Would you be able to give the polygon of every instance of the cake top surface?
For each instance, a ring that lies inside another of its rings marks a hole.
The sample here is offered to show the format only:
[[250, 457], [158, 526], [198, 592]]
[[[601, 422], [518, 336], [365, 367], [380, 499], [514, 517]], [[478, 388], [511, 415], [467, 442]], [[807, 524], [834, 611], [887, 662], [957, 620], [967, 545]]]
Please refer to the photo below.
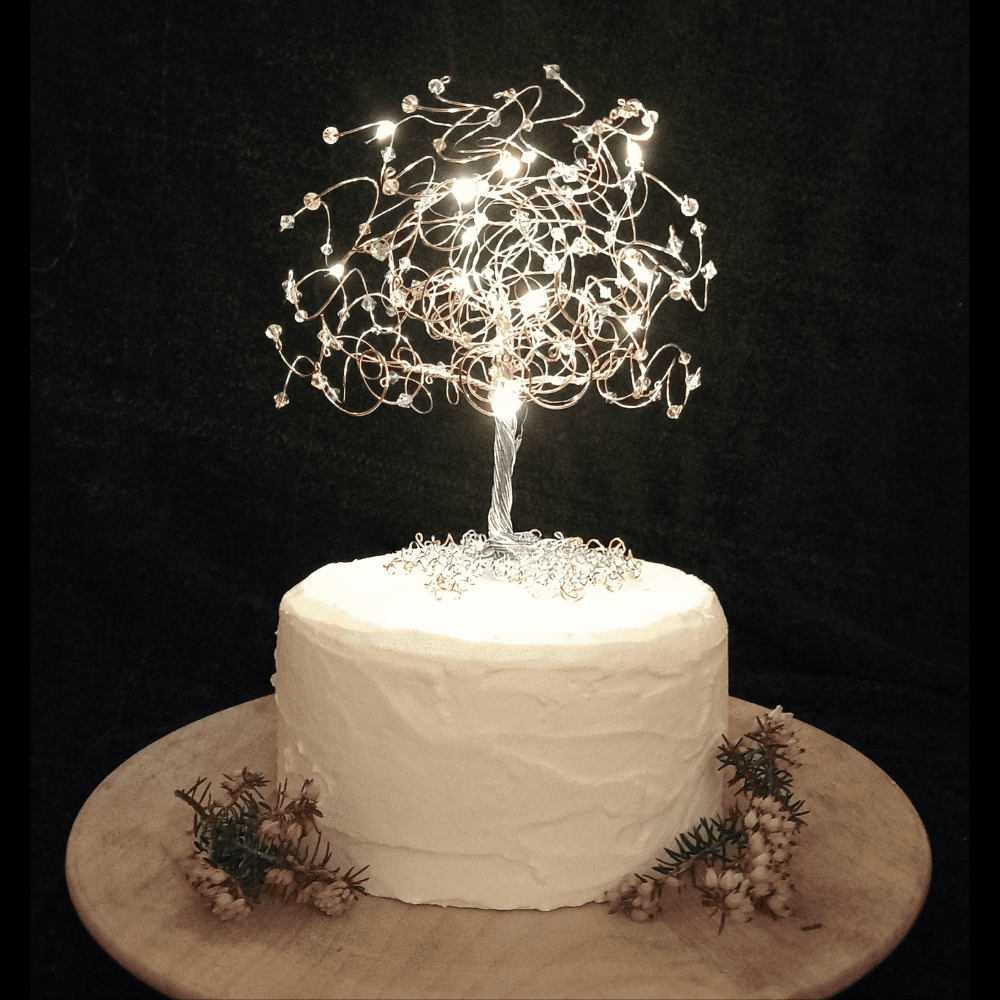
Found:
[[701, 630], [711, 621], [717, 622], [721, 639], [726, 635], [726, 620], [713, 589], [696, 577], [662, 564], [644, 562], [639, 580], [627, 580], [617, 592], [591, 586], [580, 601], [533, 596], [520, 586], [502, 581], [481, 580], [459, 597], [447, 595], [438, 600], [426, 586], [427, 578], [422, 573], [388, 572], [385, 567], [392, 556], [378, 556], [347, 563], [332, 563], [318, 569], [285, 595], [280, 609], [323, 626], [434, 634], [471, 642], [585, 643], [600, 639], [646, 638], [650, 632]]

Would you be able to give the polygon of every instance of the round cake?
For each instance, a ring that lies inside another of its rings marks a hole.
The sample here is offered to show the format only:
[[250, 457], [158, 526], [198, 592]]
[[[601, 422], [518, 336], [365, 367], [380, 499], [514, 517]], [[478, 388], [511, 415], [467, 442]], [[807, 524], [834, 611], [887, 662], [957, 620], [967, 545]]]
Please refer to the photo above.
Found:
[[646, 870], [681, 833], [719, 811], [723, 781], [713, 754], [728, 721], [727, 623], [714, 591], [694, 576], [651, 562], [619, 590], [589, 589], [580, 601], [534, 597], [516, 584], [482, 580], [459, 598], [435, 599], [421, 573], [387, 573], [388, 556], [323, 566], [286, 594], [280, 605], [274, 682], [278, 712], [278, 778], [297, 793], [304, 778], [317, 782], [322, 831], [340, 867], [369, 865], [368, 892], [409, 902], [484, 908], [546, 910], [589, 902], [628, 873]]

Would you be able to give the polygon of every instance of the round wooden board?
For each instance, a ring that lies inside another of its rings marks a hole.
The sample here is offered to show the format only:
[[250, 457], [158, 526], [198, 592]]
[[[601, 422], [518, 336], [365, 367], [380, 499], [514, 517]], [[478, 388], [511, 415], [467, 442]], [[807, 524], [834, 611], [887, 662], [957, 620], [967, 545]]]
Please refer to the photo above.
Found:
[[[897, 945], [915, 921], [928, 891], [931, 867], [929, 844], [919, 816], [898, 786], [871, 761], [836, 739], [806, 724], [800, 725], [806, 764], [796, 773], [796, 792], [811, 813], [794, 862], [798, 907], [794, 917], [774, 921], [763, 915], [722, 931], [691, 886], [674, 899], [664, 918], [641, 926], [594, 904], [545, 912], [484, 910], [410, 905], [386, 898], [362, 898], [346, 919], [330, 919], [311, 907], [264, 903], [244, 921], [220, 923], [185, 883], [179, 861], [190, 852], [190, 809], [172, 793], [206, 776], [217, 786], [222, 775], [248, 767], [273, 778], [275, 770], [275, 708], [270, 696], [212, 715], [159, 740], [120, 766], [92, 793], [76, 820], [67, 846], [66, 877], [77, 912], [94, 938], [119, 963], [167, 996], [181, 998], [674, 998], [829, 997], [870, 971]], [[731, 698], [729, 737], [750, 730], [760, 707]]]

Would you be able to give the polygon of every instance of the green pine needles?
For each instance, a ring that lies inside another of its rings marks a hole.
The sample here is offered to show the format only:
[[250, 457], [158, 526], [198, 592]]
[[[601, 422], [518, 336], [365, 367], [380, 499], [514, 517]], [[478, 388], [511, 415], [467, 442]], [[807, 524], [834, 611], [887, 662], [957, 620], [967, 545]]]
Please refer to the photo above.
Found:
[[323, 815], [317, 807], [318, 794], [311, 781], [306, 781], [297, 797], [287, 795], [287, 781], [278, 788], [275, 800], [270, 802], [261, 791], [269, 783], [260, 775], [244, 768], [238, 777], [225, 776], [222, 785], [226, 795], [221, 799], [210, 796], [210, 784], [202, 777], [189, 789], [174, 792], [194, 810], [194, 852], [185, 860], [185, 875], [199, 894], [210, 901], [213, 914], [224, 920], [244, 918], [266, 893], [311, 904], [330, 916], [344, 915], [357, 899], [366, 893], [359, 876], [366, 868], [341, 874], [339, 868], [326, 868], [332, 853], [327, 845], [320, 860], [322, 841], [315, 821]]
[[[701, 895], [703, 905], [720, 915], [719, 934], [728, 919], [744, 922], [760, 911], [778, 919], [793, 914], [790, 860], [806, 814], [803, 801], [793, 798], [792, 774], [803, 751], [791, 725], [793, 717], [779, 706], [757, 720], [757, 728], [732, 744], [724, 734], [715, 759], [734, 772], [727, 785], [734, 790], [734, 803], [723, 815], [702, 819], [659, 858], [653, 875], [630, 874], [597, 901], [610, 903], [609, 913], [621, 913], [638, 922], [647, 922], [662, 912], [667, 888], [680, 890], [688, 879]], [[317, 806], [318, 792], [307, 780], [297, 796], [288, 795], [286, 782], [279, 787], [273, 802], [262, 792], [268, 781], [245, 767], [237, 777], [224, 775], [222, 799], [211, 796], [208, 780], [200, 777], [190, 789], [174, 792], [194, 810], [194, 850], [185, 862], [185, 875], [199, 894], [210, 902], [213, 914], [224, 920], [244, 918], [266, 893], [313, 905], [330, 916], [342, 916], [365, 891], [363, 871], [327, 869], [332, 850], [324, 846], [315, 820], [324, 816]]]
[[647, 922], [663, 911], [666, 888], [681, 889], [684, 875], [701, 894], [703, 905], [720, 915], [719, 934], [728, 918], [744, 923], [760, 910], [778, 919], [792, 915], [791, 850], [806, 813], [803, 802], [792, 797], [792, 771], [800, 765], [799, 756], [804, 752], [791, 726], [793, 717], [779, 706], [757, 720], [757, 728], [733, 743], [723, 734], [717, 757], [721, 769], [732, 767], [734, 774], [727, 785], [735, 790], [735, 803], [722, 815], [710, 819], [702, 818], [692, 830], [679, 836], [676, 843], [652, 869], [660, 877], [631, 874], [597, 900], [611, 904], [609, 913], [622, 913], [638, 922]]

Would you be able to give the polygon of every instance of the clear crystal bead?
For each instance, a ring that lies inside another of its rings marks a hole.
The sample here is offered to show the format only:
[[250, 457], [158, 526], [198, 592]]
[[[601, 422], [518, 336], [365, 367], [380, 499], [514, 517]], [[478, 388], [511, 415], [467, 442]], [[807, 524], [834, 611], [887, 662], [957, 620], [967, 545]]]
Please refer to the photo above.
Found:
[[620, 181], [620, 186], [630, 198], [636, 188], [637, 184], [634, 173], [631, 172]]
[[394, 150], [392, 146], [389, 146], [382, 150], [382, 155], [383, 161], [387, 163], [394, 159], [396, 155]]
[[667, 416], [672, 419], [677, 419], [681, 416], [682, 406], [675, 404], [667, 408]]
[[557, 273], [561, 268], [561, 261], [559, 257], [553, 253], [545, 257], [543, 266], [545, 271], [548, 273]]
[[332, 145], [336, 143], [340, 136], [339, 130], [335, 127], [330, 126], [324, 130], [322, 135], [325, 142]]
[[700, 377], [700, 367], [697, 371], [691, 374], [687, 375], [685, 380], [687, 389], [690, 391], [700, 386], [701, 382]]
[[560, 79], [560, 67], [556, 64], [547, 64], [543, 66], [547, 79]]
[[333, 248], [329, 243], [325, 243], [320, 249], [324, 256], [330, 256], [333, 252]]
[[446, 147], [446, 142], [443, 138], [435, 138], [432, 142], [432, 147], [439, 153], [444, 151]]
[[689, 216], [693, 216], [697, 214], [699, 206], [697, 201], [689, 196], [685, 196], [681, 202], [681, 209], [684, 215]]
[[365, 296], [363, 299], [361, 304], [363, 309], [367, 312], [372, 313], [374, 310], [374, 299], [370, 296]]
[[322, 203], [319, 195], [314, 192], [310, 192], [305, 195], [303, 199], [304, 206], [308, 209], [314, 211], [318, 209]]
[[407, 95], [403, 100], [402, 105], [402, 109], [405, 113], [409, 114], [416, 110], [419, 106], [419, 101], [416, 95]]
[[695, 237], [700, 238], [706, 230], [705, 224], [696, 219], [692, 226], [690, 231]]
[[709, 260], [702, 269], [702, 273], [707, 281], [716, 276], [717, 272], [713, 262]]
[[295, 222], [294, 216], [290, 215], [283, 215], [280, 220], [280, 228], [283, 230], [294, 228]]
[[308, 313], [304, 310], [296, 310], [295, 317], [295, 321], [301, 323], [305, 321], [308, 317]]
[[488, 122], [489, 125], [494, 128], [499, 126], [501, 121], [501, 116], [499, 110], [489, 117]]
[[414, 398], [409, 394], [403, 393], [398, 397], [397, 404], [398, 405], [405, 408], [411, 406]]
[[445, 85], [442, 80], [435, 78], [428, 83], [428, 89], [433, 95], [438, 96], [443, 93], [445, 89]]
[[276, 347], [280, 350], [281, 344], [281, 337], [282, 329], [280, 325], [272, 324], [267, 329], [265, 332], [267, 337], [275, 342]]
[[574, 165], [560, 162], [556, 162], [554, 168], [557, 174], [568, 183], [574, 183], [578, 178], [578, 168]]
[[576, 136], [578, 141], [585, 142], [591, 138], [594, 134], [593, 129], [589, 124], [576, 129]]
[[289, 404], [289, 398], [283, 390], [274, 396], [274, 400], [277, 408], [281, 408]]

